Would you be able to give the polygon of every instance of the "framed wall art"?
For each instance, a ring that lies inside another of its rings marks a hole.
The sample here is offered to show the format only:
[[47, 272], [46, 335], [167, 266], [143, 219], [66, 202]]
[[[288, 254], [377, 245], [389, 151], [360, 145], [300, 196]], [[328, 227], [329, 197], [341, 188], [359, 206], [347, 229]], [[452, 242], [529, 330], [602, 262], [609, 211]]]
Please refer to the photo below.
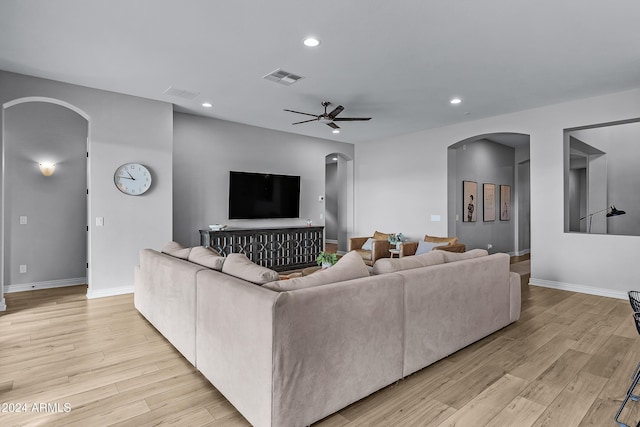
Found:
[[487, 222], [490, 221], [495, 221], [496, 217], [496, 202], [495, 195], [496, 185], [489, 183], [483, 183], [483, 221]]
[[477, 182], [471, 181], [463, 181], [463, 222], [475, 222], [477, 218], [477, 189], [478, 185]]
[[510, 220], [511, 212], [511, 185], [500, 185], [500, 220], [505, 221]]

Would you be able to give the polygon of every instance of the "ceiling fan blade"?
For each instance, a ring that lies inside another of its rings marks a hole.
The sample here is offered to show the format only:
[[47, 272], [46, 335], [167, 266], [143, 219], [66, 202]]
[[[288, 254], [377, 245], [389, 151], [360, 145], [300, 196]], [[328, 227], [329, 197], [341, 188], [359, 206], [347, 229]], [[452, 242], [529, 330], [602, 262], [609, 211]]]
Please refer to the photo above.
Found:
[[316, 118], [314, 119], [312, 119], [298, 122], [294, 123], [292, 123], [292, 125], [296, 125], [298, 124], [310, 122], [317, 121], [318, 119]]
[[334, 129], [340, 129], [340, 127], [334, 123], [333, 122], [330, 122], [326, 123], [326, 124]]
[[296, 111], [288, 109], [284, 109], [283, 111], [285, 111], [300, 114], [316, 117], [318, 117], [318, 115], [307, 113]]
[[344, 109], [344, 107], [340, 105], [328, 114], [328, 118], [329, 116], [332, 120], [336, 118], [337, 115], [341, 113]]
[[335, 118], [334, 121], [366, 121], [371, 119], [370, 117], [368, 118]]

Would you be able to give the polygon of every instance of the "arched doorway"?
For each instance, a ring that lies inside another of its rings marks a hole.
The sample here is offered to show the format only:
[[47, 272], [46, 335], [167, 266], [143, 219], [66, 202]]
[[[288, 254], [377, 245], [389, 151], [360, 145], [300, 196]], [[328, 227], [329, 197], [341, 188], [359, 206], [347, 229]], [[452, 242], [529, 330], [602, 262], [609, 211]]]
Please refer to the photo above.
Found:
[[[451, 145], [448, 150], [448, 234], [459, 238], [470, 249], [476, 248], [487, 249], [490, 253], [503, 252], [513, 255], [521, 255], [529, 253], [530, 247], [529, 154], [529, 135], [514, 133], [493, 133], [471, 137]], [[472, 221], [466, 216], [469, 195], [464, 193], [464, 183], [474, 191], [474, 213]], [[505, 201], [508, 205], [509, 214], [503, 215]]]
[[[88, 252], [88, 163], [87, 158], [90, 129], [89, 116], [81, 110], [63, 101], [49, 98], [31, 97], [14, 100], [3, 105], [2, 116], [2, 154], [3, 158], [2, 177], [2, 257], [0, 266], [2, 281], [2, 302], [6, 292], [74, 285], [88, 282], [87, 266]], [[51, 162], [57, 164], [52, 176], [44, 176], [39, 169], [39, 162]]]
[[331, 153], [325, 157], [325, 240], [328, 244], [336, 245], [338, 253], [345, 253], [348, 248], [348, 237], [353, 227], [353, 159], [342, 153]]

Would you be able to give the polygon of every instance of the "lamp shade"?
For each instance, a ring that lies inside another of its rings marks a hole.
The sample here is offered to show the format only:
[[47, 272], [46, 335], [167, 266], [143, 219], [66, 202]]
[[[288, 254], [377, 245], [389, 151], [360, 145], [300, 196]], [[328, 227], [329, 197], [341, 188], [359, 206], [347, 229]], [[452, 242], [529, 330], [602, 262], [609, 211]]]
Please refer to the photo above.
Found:
[[618, 210], [613, 204], [610, 208], [609, 212], [607, 212], [606, 216], [609, 217], [615, 216], [622, 215], [626, 214], [626, 212], [622, 210]]
[[55, 163], [47, 162], [43, 162], [39, 163], [40, 172], [45, 176], [51, 176], [54, 172], [56, 165]]

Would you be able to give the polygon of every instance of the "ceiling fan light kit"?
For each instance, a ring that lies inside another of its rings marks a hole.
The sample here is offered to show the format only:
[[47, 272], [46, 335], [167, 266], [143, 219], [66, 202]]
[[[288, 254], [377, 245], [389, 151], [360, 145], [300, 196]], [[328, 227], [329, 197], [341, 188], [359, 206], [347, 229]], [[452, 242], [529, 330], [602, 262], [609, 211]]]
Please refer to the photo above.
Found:
[[328, 114], [327, 109], [331, 102], [323, 100], [322, 105], [324, 108], [324, 113], [317, 115], [288, 109], [284, 109], [284, 111], [310, 116], [315, 118], [297, 122], [291, 124], [294, 125], [316, 121], [323, 123], [334, 129], [333, 133], [339, 133], [334, 131], [340, 128], [335, 122], [340, 121], [367, 121], [371, 119], [371, 117], [366, 118], [344, 117], [336, 117], [344, 110], [343, 106], [339, 105], [330, 112]]

